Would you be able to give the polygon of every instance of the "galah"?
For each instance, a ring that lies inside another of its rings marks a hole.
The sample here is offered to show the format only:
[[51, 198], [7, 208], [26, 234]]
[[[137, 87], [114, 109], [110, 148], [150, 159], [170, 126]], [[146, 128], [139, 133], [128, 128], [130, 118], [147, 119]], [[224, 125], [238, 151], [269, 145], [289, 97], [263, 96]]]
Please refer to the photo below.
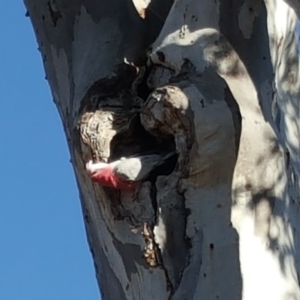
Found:
[[93, 161], [89, 161], [86, 165], [86, 169], [91, 178], [92, 181], [98, 183], [103, 186], [110, 187], [117, 189], [124, 190], [134, 190], [138, 186], [141, 181], [145, 180], [154, 169], [161, 165], [169, 158], [175, 154], [175, 152], [169, 152], [162, 154], [155, 154], [135, 156], [126, 158], [124, 157], [116, 161], [109, 163], [101, 162], [93, 163]]

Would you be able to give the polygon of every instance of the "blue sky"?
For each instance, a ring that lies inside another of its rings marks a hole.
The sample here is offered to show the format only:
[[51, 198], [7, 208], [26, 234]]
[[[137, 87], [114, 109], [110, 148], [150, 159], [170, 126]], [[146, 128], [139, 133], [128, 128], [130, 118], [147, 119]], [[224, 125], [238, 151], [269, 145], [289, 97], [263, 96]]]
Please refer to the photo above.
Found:
[[100, 298], [95, 278], [95, 273], [86, 238], [77, 188], [61, 123], [55, 106], [52, 100], [47, 82], [44, 78], [44, 72], [29, 18], [25, 18], [25, 9], [21, 0], [11, 0], [5, 2], [5, 8], [0, 10], [0, 35], [1, 39], [0, 56], [0, 90], [1, 94], [0, 119], [1, 136], [0, 149], [0, 239], [0, 300], [99, 300]]

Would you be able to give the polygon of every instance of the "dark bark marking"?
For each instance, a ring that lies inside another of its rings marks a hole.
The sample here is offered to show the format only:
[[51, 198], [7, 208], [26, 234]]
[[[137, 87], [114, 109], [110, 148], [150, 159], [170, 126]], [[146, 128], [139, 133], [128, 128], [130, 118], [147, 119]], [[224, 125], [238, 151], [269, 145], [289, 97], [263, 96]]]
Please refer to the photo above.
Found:
[[157, 54], [159, 61], [160, 59], [160, 62], [164, 63], [165, 61], [165, 54], [163, 52], [159, 51], [155, 53]]
[[[79, 110], [79, 114], [82, 114], [84, 112], [93, 112], [100, 108], [105, 109], [116, 108], [120, 108], [120, 109], [128, 107], [129, 109], [135, 106], [132, 100], [134, 100], [134, 95], [130, 92], [132, 83], [137, 75], [137, 69], [130, 65], [126, 64], [118, 64], [114, 69], [112, 73], [113, 75], [108, 77], [102, 78], [93, 83], [87, 91], [86, 94], [81, 102], [81, 106]], [[139, 107], [140, 103], [137, 103], [137, 107]]]
[[62, 15], [58, 9], [57, 11], [49, 1], [48, 3], [48, 8], [52, 22], [54, 27], [56, 27], [57, 23], [60, 18], [62, 18]]
[[289, 168], [290, 162], [290, 154], [288, 150], [287, 149], [285, 153], [286, 155], [286, 168]]
[[269, 189], [265, 189], [259, 192], [254, 194], [252, 198], [252, 202], [255, 215], [255, 233], [256, 235], [261, 237], [262, 238], [267, 238], [269, 235], [270, 224], [273, 211], [275, 204], [275, 198], [272, 192], [273, 188]]
[[242, 121], [241, 114], [239, 108], [239, 107], [230, 90], [229, 87], [225, 87], [224, 90], [224, 98], [229, 109], [230, 109], [235, 130], [235, 141], [236, 151], [236, 155], [238, 154], [240, 142], [241, 130], [242, 130], [241, 126], [241, 119]]

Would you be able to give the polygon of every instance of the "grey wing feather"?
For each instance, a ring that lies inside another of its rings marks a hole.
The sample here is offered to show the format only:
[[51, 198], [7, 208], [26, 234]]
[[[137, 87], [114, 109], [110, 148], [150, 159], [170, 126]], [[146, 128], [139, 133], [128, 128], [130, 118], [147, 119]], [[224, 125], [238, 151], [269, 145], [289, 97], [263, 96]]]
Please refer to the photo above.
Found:
[[140, 171], [142, 168], [140, 159], [136, 158], [129, 158], [131, 159], [126, 159], [122, 161], [116, 166], [114, 167], [113, 172], [121, 179], [127, 181], [134, 181], [138, 180], [136, 179], [139, 175]]
[[146, 155], [141, 157], [137, 158], [132, 157], [124, 160], [119, 163], [113, 170], [116, 175], [123, 180], [128, 181], [139, 181], [145, 179], [153, 169], [163, 163], [165, 158], [160, 155]]

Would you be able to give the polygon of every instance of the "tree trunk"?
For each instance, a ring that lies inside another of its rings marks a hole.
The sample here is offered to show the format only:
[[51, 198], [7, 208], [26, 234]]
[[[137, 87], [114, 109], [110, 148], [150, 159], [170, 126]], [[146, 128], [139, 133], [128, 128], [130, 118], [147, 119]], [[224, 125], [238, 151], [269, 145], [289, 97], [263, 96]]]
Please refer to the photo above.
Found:
[[[296, 26], [297, 16], [284, 0], [249, 1], [227, 0], [218, 1], [206, 0], [153, 0], [88, 0], [75, 1], [59, 0], [24, 0], [35, 31], [51, 90], [65, 129], [80, 193], [87, 234], [103, 299], [174, 299], [277, 300], [300, 299], [298, 280], [300, 267], [300, 215], [299, 77]], [[93, 184], [85, 171], [85, 163], [91, 159], [95, 161], [110, 161], [137, 153], [167, 148], [176, 150], [178, 156], [159, 169], [134, 192], [119, 191]]]

